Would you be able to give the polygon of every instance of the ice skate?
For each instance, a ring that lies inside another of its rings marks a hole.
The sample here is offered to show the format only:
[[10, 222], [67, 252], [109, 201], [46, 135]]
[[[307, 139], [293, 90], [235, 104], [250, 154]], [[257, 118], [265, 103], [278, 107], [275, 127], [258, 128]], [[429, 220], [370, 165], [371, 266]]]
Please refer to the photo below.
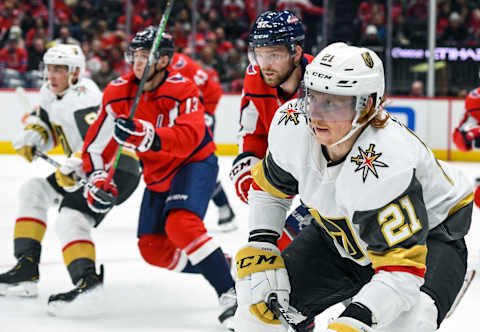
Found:
[[0, 275], [0, 295], [4, 296], [13, 295], [11, 296], [30, 297], [36, 297], [38, 294], [38, 289], [39, 273], [38, 264], [34, 262], [33, 258], [29, 256], [22, 256], [14, 267], [10, 270]]
[[236, 288], [232, 287], [220, 296], [219, 301], [220, 306], [221, 310], [221, 313], [218, 318], [221, 324], [230, 331], [234, 331], [233, 324], [233, 320], [237, 307], [237, 301], [235, 289]]
[[102, 265], [100, 265], [100, 274], [97, 275], [95, 272], [87, 274], [77, 282], [76, 287], [70, 291], [49, 296], [47, 311], [50, 315], [57, 316], [82, 316], [98, 314], [99, 310], [102, 306], [98, 304], [102, 299], [104, 270]]
[[229, 232], [237, 229], [238, 227], [235, 221], [235, 214], [229, 205], [226, 205], [219, 207], [219, 214], [218, 227], [219, 231], [224, 232]]

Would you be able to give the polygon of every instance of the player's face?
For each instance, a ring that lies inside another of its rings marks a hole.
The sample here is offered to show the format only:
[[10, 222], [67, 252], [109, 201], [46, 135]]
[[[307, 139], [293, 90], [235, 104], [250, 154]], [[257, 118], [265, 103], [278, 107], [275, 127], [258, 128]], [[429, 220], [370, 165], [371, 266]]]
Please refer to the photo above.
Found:
[[[148, 61], [149, 51], [150, 50], [135, 50], [133, 54], [133, 71], [137, 79], [141, 79], [142, 76]], [[154, 66], [151, 66], [147, 77], [149, 77], [153, 74], [154, 70]]]
[[49, 82], [51, 91], [56, 94], [60, 93], [67, 89], [69, 85], [69, 76], [68, 67], [63, 65], [57, 65], [47, 64], [47, 78]]
[[286, 46], [267, 46], [265, 47], [259, 47], [254, 49], [254, 54], [255, 60], [259, 66], [265, 83], [270, 86], [274, 87], [281, 83], [289, 71], [292, 64], [292, 55], [288, 51]]
[[310, 125], [315, 134], [318, 142], [323, 145], [328, 146], [338, 141], [348, 133], [352, 127], [352, 123], [354, 116], [354, 112], [353, 97], [327, 94], [310, 90], [307, 93], [305, 104], [306, 110], [310, 120]]

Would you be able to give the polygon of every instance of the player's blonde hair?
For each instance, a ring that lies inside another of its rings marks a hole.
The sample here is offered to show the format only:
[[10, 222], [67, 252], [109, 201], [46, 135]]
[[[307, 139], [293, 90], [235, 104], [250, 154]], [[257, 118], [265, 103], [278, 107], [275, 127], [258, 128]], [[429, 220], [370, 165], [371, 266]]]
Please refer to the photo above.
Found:
[[[362, 112], [363, 116], [359, 118], [358, 123], [362, 125], [366, 124], [368, 120], [368, 122], [372, 127], [377, 128], [384, 128], [386, 125], [386, 123], [390, 117], [390, 114], [384, 109], [383, 105], [386, 100], [386, 95], [383, 95], [380, 101], [379, 105], [372, 104], [368, 110], [363, 110]], [[376, 113], [372, 119], [372, 115], [376, 112]]]

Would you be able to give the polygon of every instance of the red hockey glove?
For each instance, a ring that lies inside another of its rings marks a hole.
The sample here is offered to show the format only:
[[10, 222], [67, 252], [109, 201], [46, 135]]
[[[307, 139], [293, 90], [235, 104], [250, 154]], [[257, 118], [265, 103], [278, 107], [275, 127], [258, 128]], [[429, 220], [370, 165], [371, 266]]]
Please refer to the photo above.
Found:
[[475, 190], [474, 195], [474, 200], [475, 204], [479, 209], [480, 207], [480, 185], [478, 185]]
[[250, 188], [253, 181], [251, 174], [251, 170], [254, 165], [261, 160], [250, 153], [245, 153], [239, 155], [235, 160], [233, 164], [232, 170], [230, 171], [229, 176], [235, 187], [237, 195], [242, 201], [248, 204], [248, 192]]
[[[106, 179], [108, 175], [107, 171], [101, 170], [97, 170], [90, 174], [88, 180], [92, 185], [109, 193], [116, 197], [118, 196], [118, 189], [113, 180], [108, 184], [106, 184]], [[84, 195], [87, 201], [89, 208], [93, 211], [97, 213], [105, 213], [109, 211], [113, 206], [115, 202], [109, 202], [101, 199], [94, 191], [95, 190], [90, 189], [85, 186]]]
[[467, 139], [467, 138], [464, 131], [460, 131], [457, 127], [453, 134], [453, 141], [457, 148], [462, 151], [467, 151], [471, 150], [471, 141]]
[[471, 140], [469, 141], [473, 141], [476, 140], [479, 136], [480, 138], [480, 127], [477, 126], [467, 131], [465, 135], [466, 135], [467, 139]]
[[160, 140], [156, 136], [154, 126], [149, 122], [138, 119], [131, 120], [123, 116], [120, 116], [115, 121], [114, 138], [117, 142], [125, 147], [142, 152], [144, 152], [150, 149], [155, 139]]
[[469, 151], [473, 148], [480, 148], [480, 127], [478, 126], [472, 128], [467, 131], [456, 128], [453, 135], [453, 140], [458, 149], [462, 151]]

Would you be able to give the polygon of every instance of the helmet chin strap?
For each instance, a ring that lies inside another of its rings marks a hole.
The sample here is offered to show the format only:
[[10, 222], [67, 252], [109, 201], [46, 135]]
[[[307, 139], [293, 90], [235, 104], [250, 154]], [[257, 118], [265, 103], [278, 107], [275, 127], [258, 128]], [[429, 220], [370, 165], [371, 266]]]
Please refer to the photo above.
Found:
[[[73, 81], [73, 76], [75, 71], [72, 72], [69, 72], [68, 83], [67, 87], [62, 91], [58, 93], [55, 93], [56, 97], [61, 99], [69, 90], [77, 85], [80, 79], [79, 76], [74, 84]], [[49, 85], [50, 87], [50, 82]]]
[[352, 127], [348, 133], [346, 135], [336, 142], [330, 145], [327, 146], [329, 147], [333, 147], [348, 140], [350, 138], [360, 129], [367, 125], [376, 115], [378, 113], [378, 109], [368, 117], [364, 124], [360, 124], [357, 122], [359, 117], [359, 113], [356, 114], [355, 118], [352, 123], [353, 123]]
[[146, 81], [147, 82], [149, 82], [153, 80], [155, 76], [163, 71], [167, 70], [166, 69], [169, 65], [169, 63], [167, 63], [167, 65], [159, 69], [158, 70], [155, 62], [154, 71]]
[[327, 146], [329, 147], [333, 147], [338, 145], [346, 141], [350, 138], [360, 129], [367, 124], [368, 124], [368, 122], [373, 116], [372, 117], [368, 119], [368, 120], [364, 125], [360, 125], [357, 123], [353, 126], [352, 127], [352, 128], [346, 135], [336, 142], [330, 145]]
[[[367, 105], [366, 104], [369, 96], [363, 96], [359, 97], [354, 97], [358, 99], [355, 104], [355, 116], [352, 122], [352, 127], [347, 134], [337, 141], [327, 146], [328, 147], [333, 147], [338, 145], [346, 141], [352, 137], [356, 132], [364, 127], [378, 114], [379, 108], [376, 107], [374, 111], [363, 124], [358, 123], [358, 120], [363, 112]], [[315, 133], [311, 126], [309, 120], [309, 125], [311, 134], [315, 136]]]
[[291, 60], [291, 64], [290, 68], [288, 72], [280, 82], [280, 83], [275, 86], [277, 88], [278, 88], [289, 79], [295, 69], [299, 64], [295, 65], [294, 62], [294, 57], [292, 56]]

